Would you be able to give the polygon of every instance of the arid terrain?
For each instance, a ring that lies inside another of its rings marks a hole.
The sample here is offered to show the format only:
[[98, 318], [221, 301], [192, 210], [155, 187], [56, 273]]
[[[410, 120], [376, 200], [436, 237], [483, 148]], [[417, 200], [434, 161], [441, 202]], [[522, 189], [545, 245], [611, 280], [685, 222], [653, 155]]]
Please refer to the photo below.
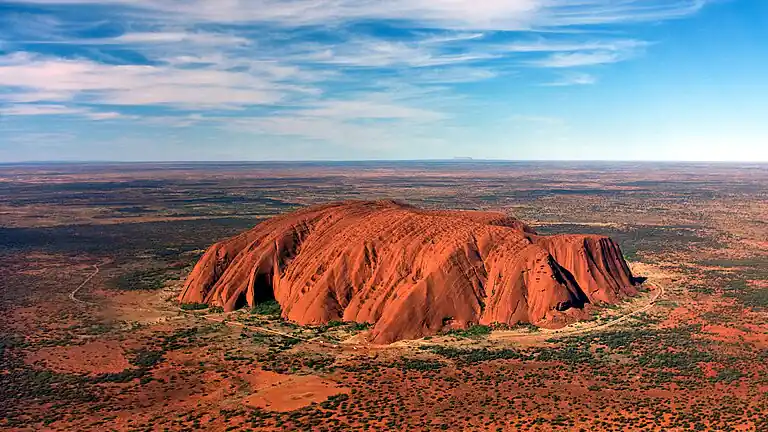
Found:
[[[449, 161], [445, 162], [97, 164], [0, 165], [0, 428], [6, 430], [294, 430], [609, 431], [768, 430], [768, 166], [755, 164], [535, 163]], [[634, 275], [646, 279], [635, 294], [614, 305], [591, 308], [587, 319], [561, 328], [541, 328], [530, 325], [475, 325], [382, 346], [368, 342], [371, 326], [338, 319], [305, 327], [281, 318], [280, 304], [268, 298], [232, 312], [198, 303], [178, 304], [184, 280], [209, 246], [259, 225], [265, 219], [311, 205], [343, 200], [394, 200], [430, 210], [462, 209], [501, 212], [524, 221], [542, 235], [587, 234], [609, 236], [619, 245]]]

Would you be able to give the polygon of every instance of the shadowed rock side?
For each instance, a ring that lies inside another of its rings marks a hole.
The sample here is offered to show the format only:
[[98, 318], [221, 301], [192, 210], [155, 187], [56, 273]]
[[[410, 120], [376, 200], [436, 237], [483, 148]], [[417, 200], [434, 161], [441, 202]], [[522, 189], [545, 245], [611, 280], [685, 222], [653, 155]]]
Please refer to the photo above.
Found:
[[390, 201], [346, 202], [311, 207], [267, 220], [251, 230], [212, 246], [199, 261], [185, 283], [180, 299], [182, 303], [205, 303], [222, 306], [228, 311], [274, 298], [281, 304], [284, 317], [299, 324], [323, 324], [333, 320], [373, 323], [370, 339], [375, 343], [384, 343], [436, 334], [448, 325], [453, 328], [479, 324], [501, 323], [511, 325], [525, 322], [547, 327], [558, 327], [586, 317], [585, 305], [589, 303], [611, 303], [635, 293], [634, 280], [617, 244], [607, 237], [588, 235], [539, 236], [523, 222], [499, 213], [459, 211], [428, 211]]

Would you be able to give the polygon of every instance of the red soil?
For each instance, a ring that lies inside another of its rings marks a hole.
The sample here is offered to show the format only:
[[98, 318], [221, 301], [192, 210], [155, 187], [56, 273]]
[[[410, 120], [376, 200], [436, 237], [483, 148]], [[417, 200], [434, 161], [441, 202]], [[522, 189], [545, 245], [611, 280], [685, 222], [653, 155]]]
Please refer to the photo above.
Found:
[[25, 361], [29, 364], [40, 363], [46, 368], [57, 372], [72, 373], [87, 373], [91, 374], [114, 373], [121, 372], [131, 366], [125, 357], [123, 349], [118, 341], [96, 341], [80, 345], [49, 347], [40, 349], [27, 355]]
[[702, 327], [702, 334], [713, 340], [728, 343], [733, 343], [734, 341], [745, 342], [755, 346], [756, 348], [763, 349], [768, 346], [768, 326], [761, 326], [745, 324], [740, 329], [718, 325], [706, 325]]
[[452, 327], [498, 323], [512, 325], [523, 322], [549, 327], [557, 327], [586, 317], [584, 306], [589, 303], [612, 303], [625, 296], [635, 294], [634, 280], [617, 244], [607, 237], [588, 235], [539, 236], [523, 222], [499, 213], [456, 211], [428, 211], [389, 201], [347, 202], [311, 207], [265, 221], [251, 230], [212, 246], [197, 264], [185, 283], [179, 300], [184, 303], [205, 303], [222, 306], [229, 311], [274, 297], [280, 303], [284, 317], [300, 324], [323, 324], [333, 320], [374, 323], [371, 335], [373, 343], [384, 343], [436, 334], [448, 323]]
[[252, 387], [257, 391], [244, 399], [244, 403], [250, 406], [273, 411], [287, 412], [308, 406], [313, 403], [318, 403], [324, 401], [330, 396], [345, 393], [349, 393], [349, 389], [340, 387], [334, 382], [311, 375], [302, 376], [294, 375], [282, 375], [267, 371], [260, 371], [255, 377], [256, 383], [252, 382]]

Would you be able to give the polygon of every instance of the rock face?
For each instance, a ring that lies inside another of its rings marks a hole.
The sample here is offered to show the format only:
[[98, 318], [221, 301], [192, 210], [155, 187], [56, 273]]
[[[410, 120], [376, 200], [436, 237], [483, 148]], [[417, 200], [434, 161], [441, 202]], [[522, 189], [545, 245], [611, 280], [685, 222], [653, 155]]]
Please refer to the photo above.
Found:
[[228, 311], [275, 298], [281, 305], [284, 317], [299, 324], [323, 324], [333, 320], [373, 323], [370, 340], [378, 344], [435, 334], [447, 327], [455, 328], [478, 324], [504, 324], [531, 323], [538, 326], [558, 327], [585, 317], [587, 303], [612, 303], [625, 296], [635, 294], [635, 281], [617, 244], [607, 237], [591, 235], [540, 236], [523, 222], [499, 213], [460, 211], [429, 211], [390, 201], [346, 202], [311, 207], [265, 221], [249, 231], [209, 247], [186, 281], [179, 300], [183, 303], [205, 303], [222, 306]]

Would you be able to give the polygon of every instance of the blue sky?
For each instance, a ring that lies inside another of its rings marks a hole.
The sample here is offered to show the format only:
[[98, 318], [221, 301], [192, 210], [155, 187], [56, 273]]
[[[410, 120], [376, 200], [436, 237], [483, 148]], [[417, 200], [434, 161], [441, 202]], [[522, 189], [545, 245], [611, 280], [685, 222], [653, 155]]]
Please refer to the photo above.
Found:
[[0, 161], [65, 160], [324, 160], [450, 158], [608, 160], [768, 160], [768, 0], [91, 0], [0, 0]]

